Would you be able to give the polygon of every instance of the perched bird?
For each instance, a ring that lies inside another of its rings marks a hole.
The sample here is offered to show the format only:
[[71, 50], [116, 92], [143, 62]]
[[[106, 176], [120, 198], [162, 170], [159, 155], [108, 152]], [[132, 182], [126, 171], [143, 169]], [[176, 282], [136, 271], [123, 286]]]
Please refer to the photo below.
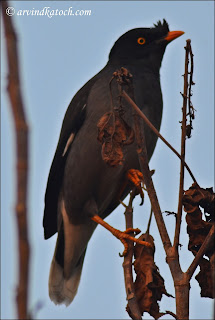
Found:
[[[103, 219], [109, 215], [119, 204], [119, 195], [126, 172], [130, 169], [139, 169], [139, 163], [136, 148], [134, 143], [124, 146], [124, 161], [119, 165], [113, 168], [103, 161], [101, 154], [101, 143], [97, 140], [98, 132], [97, 123], [105, 113], [109, 112], [111, 107], [109, 83], [114, 72], [122, 67], [126, 68], [133, 75], [133, 86], [136, 103], [159, 131], [162, 115], [162, 97], [159, 72], [162, 60], [167, 44], [185, 32], [179, 31], [169, 32], [168, 23], [164, 20], [159, 22], [151, 28], [136, 28], [125, 33], [116, 41], [110, 52], [107, 65], [81, 88], [73, 98], [66, 112], [63, 122], [59, 140], [49, 174], [45, 198], [45, 206], [43, 223], [45, 240], [58, 232], [58, 236], [53, 259], [51, 265], [49, 280], [49, 296], [54, 303], [69, 305], [75, 297], [79, 283], [87, 245], [97, 225], [91, 218], [94, 215], [98, 215]], [[145, 127], [145, 132], [148, 156], [150, 160], [156, 144], [157, 137], [149, 128]], [[123, 117], [128, 125], [132, 127], [132, 109], [125, 100], [123, 103], [124, 113]], [[118, 103], [118, 91], [113, 89], [113, 102]], [[128, 194], [129, 190], [127, 187], [123, 192], [122, 199]]]

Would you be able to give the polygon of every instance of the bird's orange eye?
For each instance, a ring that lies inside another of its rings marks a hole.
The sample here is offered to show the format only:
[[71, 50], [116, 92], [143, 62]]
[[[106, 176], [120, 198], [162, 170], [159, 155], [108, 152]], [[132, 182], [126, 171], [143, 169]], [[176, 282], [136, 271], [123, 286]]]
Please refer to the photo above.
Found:
[[140, 36], [137, 40], [138, 44], [142, 45], [145, 44], [146, 41], [145, 38], [141, 37]]

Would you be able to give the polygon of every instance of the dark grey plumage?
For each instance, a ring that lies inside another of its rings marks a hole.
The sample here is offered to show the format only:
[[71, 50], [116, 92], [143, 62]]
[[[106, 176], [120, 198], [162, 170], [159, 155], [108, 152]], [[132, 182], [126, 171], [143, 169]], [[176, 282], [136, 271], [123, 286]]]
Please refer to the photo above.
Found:
[[[97, 125], [98, 121], [106, 112], [110, 111], [110, 103], [109, 82], [114, 71], [123, 67], [127, 68], [133, 76], [133, 84], [136, 103], [159, 131], [162, 114], [162, 98], [159, 71], [163, 55], [168, 41], [165, 37], [169, 34], [168, 25], [164, 19], [163, 25], [160, 21], [154, 28], [141, 28], [130, 30], [119, 38], [111, 49], [107, 65], [81, 88], [72, 100], [67, 110], [63, 123], [59, 141], [49, 175], [45, 199], [45, 208], [43, 224], [46, 240], [58, 231], [58, 238], [50, 272], [49, 283], [49, 290], [50, 298], [57, 304], [63, 303], [67, 305], [71, 303], [77, 291], [87, 245], [96, 225], [90, 218], [91, 215], [97, 214], [104, 218], [119, 205], [118, 196], [126, 171], [132, 168], [139, 169], [139, 164], [134, 143], [125, 147], [125, 161], [116, 168], [109, 167], [101, 158], [101, 145], [97, 139], [98, 130]], [[157, 137], [149, 129], [145, 128], [149, 160], [156, 145]], [[132, 111], [129, 105], [123, 100], [124, 112], [124, 119], [132, 127]], [[113, 90], [113, 97], [116, 101], [119, 93]], [[144, 38], [144, 44], [138, 42], [138, 38]], [[125, 197], [129, 190], [125, 190], [123, 197]]]

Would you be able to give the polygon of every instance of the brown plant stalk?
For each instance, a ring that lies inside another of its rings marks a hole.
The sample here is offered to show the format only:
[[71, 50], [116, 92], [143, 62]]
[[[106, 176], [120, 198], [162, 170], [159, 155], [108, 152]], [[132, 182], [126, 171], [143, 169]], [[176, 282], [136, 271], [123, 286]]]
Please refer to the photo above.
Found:
[[[132, 241], [128, 241], [128, 250], [127, 254], [124, 258], [123, 266], [126, 294], [128, 305], [130, 312], [130, 314], [133, 320], [140, 320], [142, 319], [141, 315], [137, 301], [135, 294], [135, 290], [134, 285], [132, 270], [132, 262], [134, 251], [134, 244]], [[130, 195], [130, 198], [128, 206], [127, 206], [125, 211], [126, 229], [130, 229], [133, 228], [133, 210], [132, 205], [134, 197], [134, 194], [135, 190], [133, 190]], [[130, 235], [134, 236], [134, 233]]]
[[[188, 87], [188, 75], [189, 56], [191, 53], [191, 41], [189, 38], [187, 41], [186, 39], [185, 56], [185, 63], [184, 82], [183, 97], [182, 118], [182, 122], [181, 143], [181, 154], [180, 175], [179, 192], [178, 205], [178, 209], [176, 219], [176, 223], [174, 241], [173, 247], [178, 248], [179, 242], [180, 231], [182, 214], [182, 199], [184, 191], [184, 169], [185, 157], [186, 135], [186, 128], [187, 106], [187, 102], [188, 98], [190, 102], [191, 97], [191, 82]], [[193, 66], [192, 68], [192, 72], [190, 76], [191, 79], [193, 72]], [[188, 89], [189, 87], [189, 98], [187, 94], [188, 93]]]
[[18, 248], [18, 260], [19, 258], [18, 267], [18, 281], [16, 298], [18, 318], [21, 319], [28, 319], [28, 290], [29, 268], [29, 262], [30, 252], [28, 236], [27, 219], [27, 193], [28, 171], [28, 129], [20, 86], [19, 65], [17, 45], [17, 39], [12, 21], [12, 18], [6, 15], [6, 8], [9, 6], [8, 1], [2, 1], [2, 11], [4, 26], [8, 64], [8, 92], [11, 103], [11, 109], [15, 128], [16, 150], [16, 164], [17, 168], [16, 177], [16, 216], [15, 214], [16, 219], [18, 239], [17, 238]]

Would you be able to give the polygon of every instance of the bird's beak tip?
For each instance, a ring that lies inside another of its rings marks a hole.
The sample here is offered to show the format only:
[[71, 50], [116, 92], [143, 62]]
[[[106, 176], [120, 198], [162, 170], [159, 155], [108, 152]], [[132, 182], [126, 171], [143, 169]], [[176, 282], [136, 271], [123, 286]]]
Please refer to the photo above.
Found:
[[186, 32], [180, 31], [169, 31], [167, 35], [164, 39], [169, 42], [179, 37], [185, 33]]

